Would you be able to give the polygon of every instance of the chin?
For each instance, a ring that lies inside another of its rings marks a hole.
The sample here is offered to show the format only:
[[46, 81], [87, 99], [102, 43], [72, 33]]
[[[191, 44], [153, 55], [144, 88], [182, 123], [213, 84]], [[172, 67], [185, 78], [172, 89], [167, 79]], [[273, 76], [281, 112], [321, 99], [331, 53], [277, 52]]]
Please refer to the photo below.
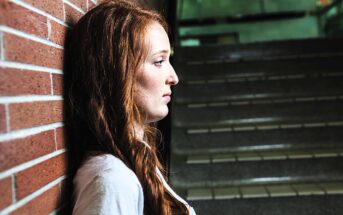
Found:
[[167, 109], [159, 112], [160, 113], [151, 114], [151, 117], [149, 117], [148, 123], [160, 121], [161, 120], [167, 116], [169, 111], [168, 112], [168, 107]]

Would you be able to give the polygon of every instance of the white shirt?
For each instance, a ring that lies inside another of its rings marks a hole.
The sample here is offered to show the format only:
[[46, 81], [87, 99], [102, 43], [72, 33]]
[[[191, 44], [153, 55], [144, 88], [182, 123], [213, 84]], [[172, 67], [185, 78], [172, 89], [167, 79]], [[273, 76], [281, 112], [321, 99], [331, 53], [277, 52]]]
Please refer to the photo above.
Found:
[[[112, 155], [106, 154], [92, 157], [85, 162], [78, 171], [74, 179], [74, 185], [75, 205], [73, 211], [73, 215], [93, 215], [97, 214], [106, 215], [143, 215], [144, 199], [143, 189], [135, 173], [130, 169], [119, 159]], [[158, 169], [157, 173], [167, 190], [178, 200], [186, 205], [189, 210], [191, 215], [196, 215], [192, 207], [191, 207], [169, 187], [169, 186]]]

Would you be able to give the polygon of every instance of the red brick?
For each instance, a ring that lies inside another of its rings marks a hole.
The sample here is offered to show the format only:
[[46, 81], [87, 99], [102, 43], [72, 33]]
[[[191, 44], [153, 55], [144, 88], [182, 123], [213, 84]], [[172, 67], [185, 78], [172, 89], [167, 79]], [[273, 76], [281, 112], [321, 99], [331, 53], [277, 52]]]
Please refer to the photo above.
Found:
[[69, 2], [70, 2], [76, 6], [78, 7], [85, 12], [87, 11], [87, 0], [69, 0]]
[[36, 35], [40, 37], [47, 38], [48, 32], [47, 22], [47, 18], [34, 12], [22, 7], [7, 0], [1, 1], [0, 6], [0, 24], [4, 25], [32, 34]]
[[50, 153], [55, 150], [54, 132], [55, 131], [52, 130], [44, 132], [24, 138], [12, 140], [4, 142], [0, 142], [0, 149], [1, 153], [0, 160], [0, 171], [2, 171], [15, 166], [31, 160]]
[[0, 182], [0, 210], [8, 206], [12, 203], [12, 178], [10, 177], [6, 177], [8, 178], [1, 179]]
[[6, 131], [6, 117], [5, 106], [1, 104], [0, 105], [0, 133], [2, 133]]
[[30, 168], [22, 171], [16, 174], [16, 195], [17, 199], [21, 199], [33, 192], [37, 190], [45, 185], [62, 176], [65, 175], [66, 167], [65, 155], [62, 154], [45, 161]]
[[[3, 47], [0, 46], [0, 59], [3, 59], [4, 57], [4, 53], [3, 55], [4, 52]], [[1, 39], [0, 42], [2, 42]]]
[[58, 127], [60, 128], [57, 128], [55, 132], [56, 132], [56, 146], [57, 150], [65, 148], [64, 137], [64, 128], [62, 127]]
[[62, 20], [64, 19], [63, 8], [63, 0], [24, 0], [24, 1], [41, 10], [53, 16], [58, 18], [58, 19]]
[[95, 2], [94, 4], [93, 2], [94, 1], [88, 0], [88, 10], [90, 10], [96, 6]]
[[18, 69], [0, 68], [0, 96], [26, 95], [30, 94], [39, 95], [47, 95], [51, 94], [51, 87], [50, 74], [42, 72], [26, 71], [20, 70]]
[[37, 42], [10, 34], [4, 34], [4, 38], [5, 56], [6, 60], [10, 61], [14, 61], [28, 64], [32, 64], [40, 66], [62, 69], [63, 61], [63, 50], [58, 48], [57, 48]]
[[50, 20], [51, 27], [51, 31], [50, 40], [53, 42], [63, 46], [65, 41], [65, 36], [67, 27], [56, 22], [52, 20]]
[[19, 129], [26, 128], [63, 121], [62, 116], [62, 101], [47, 101], [43, 102], [21, 103], [9, 104], [10, 124], [10, 129], [15, 130]]
[[67, 4], [64, 4], [65, 10], [65, 22], [66, 22], [72, 25], [77, 23], [77, 22], [83, 15], [82, 13], [76, 10], [72, 7]]
[[62, 86], [63, 76], [60, 74], [54, 74], [52, 75], [53, 87], [53, 94], [56, 95], [62, 95]]
[[18, 209], [12, 212], [11, 215], [41, 215], [47, 215], [49, 214], [57, 208], [59, 207], [60, 195], [59, 185], [55, 185], [55, 186], [46, 191], [26, 204]]

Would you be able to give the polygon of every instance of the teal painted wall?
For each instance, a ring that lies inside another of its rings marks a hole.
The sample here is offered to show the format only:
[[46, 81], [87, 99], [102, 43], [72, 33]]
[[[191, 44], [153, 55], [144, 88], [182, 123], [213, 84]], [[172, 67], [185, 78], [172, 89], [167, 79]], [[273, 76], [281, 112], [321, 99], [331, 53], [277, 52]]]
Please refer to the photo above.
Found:
[[232, 16], [244, 14], [256, 14], [266, 12], [290, 11], [297, 10], [314, 10], [317, 6], [317, 0], [179, 0], [179, 13], [178, 15], [179, 19], [201, 18], [216, 16], [214, 17], [226, 16], [231, 15]]
[[[199, 27], [180, 27], [179, 32], [180, 36], [227, 33], [238, 33], [240, 43], [248, 43], [252, 42], [276, 40], [295, 39], [320, 37], [321, 35], [317, 18], [313, 16], [307, 16], [303, 18], [275, 21], [271, 21], [248, 23], [225, 24]], [[183, 19], [212, 17], [237, 16], [247, 14], [259, 14], [263, 12], [269, 12], [303, 10], [315, 10], [317, 7], [317, 0], [246, 0], [179, 0], [178, 19], [183, 20]], [[185, 43], [192, 44], [197, 44], [197, 41], [192, 40]]]
[[217, 25], [202, 27], [184, 27], [179, 29], [180, 36], [191, 35], [213, 34], [217, 34], [225, 32], [228, 33], [237, 32], [239, 35], [239, 43], [245, 43], [261, 41], [280, 40], [291, 39], [310, 38], [314, 38], [319, 36], [319, 32], [317, 19], [314, 17], [305, 17], [305, 18], [289, 20], [276, 21], [253, 23], [236, 24], [226, 25], [228, 24], [221, 25]]

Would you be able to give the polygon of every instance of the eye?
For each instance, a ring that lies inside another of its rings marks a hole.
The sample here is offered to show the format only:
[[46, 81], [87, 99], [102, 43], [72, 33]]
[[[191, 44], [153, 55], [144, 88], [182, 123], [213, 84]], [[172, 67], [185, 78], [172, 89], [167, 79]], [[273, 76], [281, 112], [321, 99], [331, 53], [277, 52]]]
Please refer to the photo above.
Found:
[[162, 60], [155, 61], [154, 64], [156, 66], [162, 66], [163, 61], [164, 62], [163, 58]]

